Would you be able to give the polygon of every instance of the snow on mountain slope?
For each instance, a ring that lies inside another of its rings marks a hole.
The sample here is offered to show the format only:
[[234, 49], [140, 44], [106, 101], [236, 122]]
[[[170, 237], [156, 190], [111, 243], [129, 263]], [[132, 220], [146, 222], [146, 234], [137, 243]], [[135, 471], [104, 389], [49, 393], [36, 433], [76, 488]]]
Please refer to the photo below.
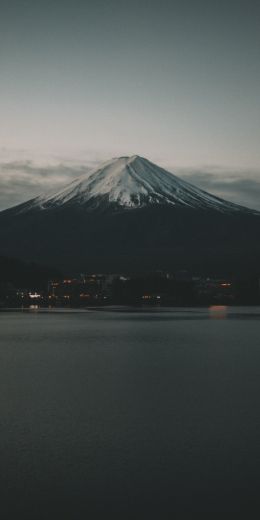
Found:
[[171, 173], [143, 158], [136, 156], [115, 158], [102, 164], [99, 168], [94, 169], [78, 178], [62, 190], [53, 194], [37, 197], [21, 207], [21, 211], [28, 211], [28, 209], [39, 209], [43, 210], [65, 206], [88, 206], [97, 208], [104, 203], [127, 209], [138, 208], [153, 204], [159, 204], [207, 210], [211, 209], [226, 213], [242, 211], [250, 212], [250, 210], [211, 195], [180, 179]]

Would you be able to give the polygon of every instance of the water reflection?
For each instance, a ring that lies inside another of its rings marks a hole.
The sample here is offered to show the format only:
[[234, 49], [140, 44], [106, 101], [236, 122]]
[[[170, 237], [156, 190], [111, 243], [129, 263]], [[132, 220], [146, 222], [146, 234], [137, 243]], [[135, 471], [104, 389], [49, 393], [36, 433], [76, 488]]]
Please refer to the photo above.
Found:
[[226, 319], [227, 317], [227, 315], [228, 307], [224, 305], [213, 305], [209, 307], [209, 315], [210, 319]]
[[35, 304], [31, 305], [29, 307], [30, 312], [31, 311], [38, 311], [39, 309], [39, 305]]

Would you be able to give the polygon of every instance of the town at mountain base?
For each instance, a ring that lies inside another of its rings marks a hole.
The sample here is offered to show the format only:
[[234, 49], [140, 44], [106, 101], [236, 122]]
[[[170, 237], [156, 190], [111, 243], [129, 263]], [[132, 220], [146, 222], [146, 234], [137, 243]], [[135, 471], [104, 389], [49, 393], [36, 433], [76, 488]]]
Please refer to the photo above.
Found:
[[44, 268], [40, 265], [22, 262], [15, 259], [0, 257], [0, 310], [23, 308], [33, 312], [39, 308], [84, 308], [88, 307], [101, 308], [112, 306], [111, 310], [115, 310], [119, 305], [142, 308], [152, 307], [210, 306], [209, 311], [211, 317], [227, 317], [227, 306], [242, 305], [260, 305], [260, 277], [251, 273], [235, 276], [195, 276], [186, 271], [172, 272], [166, 272], [160, 271], [126, 275], [122, 273], [107, 274], [95, 273], [81, 273], [73, 277], [49, 268]]

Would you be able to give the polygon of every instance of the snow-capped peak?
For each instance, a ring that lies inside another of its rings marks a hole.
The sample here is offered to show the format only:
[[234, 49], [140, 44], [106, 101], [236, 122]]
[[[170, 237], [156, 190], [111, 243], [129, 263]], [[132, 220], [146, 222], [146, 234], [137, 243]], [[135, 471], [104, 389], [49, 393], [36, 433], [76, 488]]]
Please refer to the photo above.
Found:
[[35, 198], [30, 204], [30, 208], [48, 209], [68, 205], [86, 206], [98, 208], [103, 203], [127, 209], [138, 208], [153, 204], [181, 206], [197, 209], [213, 209], [223, 212], [229, 212], [246, 210], [240, 206], [225, 201], [207, 193], [180, 179], [173, 174], [137, 155], [129, 157], [118, 157], [106, 162], [79, 177], [63, 189], [53, 194]]

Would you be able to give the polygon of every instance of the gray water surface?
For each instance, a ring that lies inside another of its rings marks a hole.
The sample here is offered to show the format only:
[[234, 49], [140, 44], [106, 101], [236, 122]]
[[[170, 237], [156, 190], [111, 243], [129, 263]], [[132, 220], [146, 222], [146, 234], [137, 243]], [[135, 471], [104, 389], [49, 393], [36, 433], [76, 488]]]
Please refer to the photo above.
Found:
[[2, 518], [69, 519], [130, 518], [139, 519], [193, 518], [194, 513], [208, 513], [220, 519], [220, 513], [242, 513], [251, 517], [254, 510], [259, 511], [260, 453], [260, 308], [222, 308], [209, 309], [149, 309], [145, 312], [121, 309], [84, 311], [0, 312], [0, 423], [1, 504]]

